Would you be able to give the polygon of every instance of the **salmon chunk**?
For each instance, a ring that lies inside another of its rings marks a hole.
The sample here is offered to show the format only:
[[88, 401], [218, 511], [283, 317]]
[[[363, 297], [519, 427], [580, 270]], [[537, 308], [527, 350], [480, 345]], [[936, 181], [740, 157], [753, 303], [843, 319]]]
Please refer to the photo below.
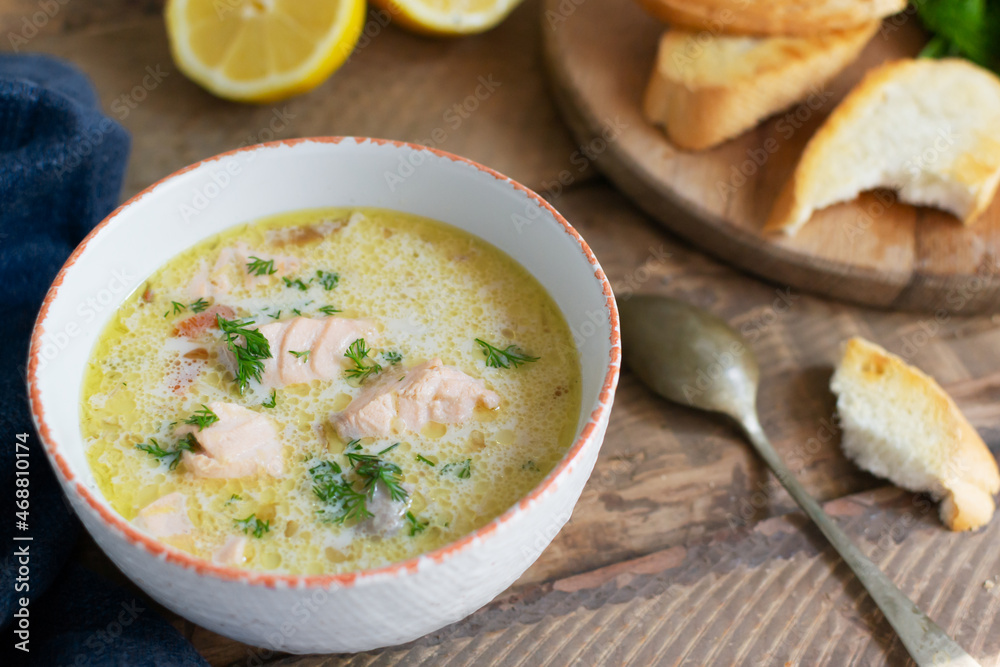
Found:
[[245, 549], [248, 543], [248, 539], [244, 536], [231, 536], [224, 545], [215, 551], [212, 556], [212, 560], [217, 564], [224, 565], [241, 565], [246, 562]]
[[314, 380], [329, 380], [339, 376], [349, 360], [343, 355], [351, 343], [360, 338], [370, 338], [375, 332], [374, 323], [368, 320], [339, 318], [335, 317], [321, 318], [296, 317], [291, 319], [259, 326], [259, 331], [266, 337], [270, 346], [272, 357], [264, 361], [263, 384], [272, 388], [280, 388], [288, 385], [310, 382]]
[[136, 526], [159, 538], [186, 535], [192, 531], [193, 525], [187, 516], [185, 496], [179, 492], [173, 492], [159, 498], [140, 510], [132, 523]]
[[218, 417], [218, 421], [200, 431], [194, 426], [185, 424], [175, 429], [175, 434], [182, 435], [192, 432], [204, 452], [196, 453], [185, 451], [182, 459], [187, 469], [198, 477], [215, 478], [238, 478], [252, 476], [263, 472], [277, 477], [284, 471], [281, 447], [275, 428], [269, 419], [251, 410], [231, 403], [213, 402], [208, 407]]
[[[187, 290], [190, 298], [200, 298], [217, 297], [228, 295], [239, 285], [251, 289], [268, 283], [297, 270], [300, 262], [294, 257], [274, 256], [254, 251], [241, 243], [233, 247], [223, 248], [212, 266], [204, 265], [194, 275], [188, 285]], [[249, 265], [254, 259], [270, 263], [257, 272], [251, 272]]]
[[217, 327], [217, 315], [221, 315], [225, 319], [234, 319], [235, 311], [229, 306], [216, 304], [199, 313], [185, 318], [177, 322], [174, 327], [174, 335], [190, 338], [196, 338], [211, 328]]
[[434, 359], [409, 369], [385, 371], [374, 383], [365, 387], [345, 410], [332, 416], [331, 420], [340, 437], [351, 440], [366, 437], [388, 436], [402, 431], [417, 432], [428, 422], [454, 424], [466, 421], [478, 405], [494, 410], [500, 403], [500, 396], [487, 388], [482, 380], [474, 378], [456, 368], [444, 365], [440, 359]]

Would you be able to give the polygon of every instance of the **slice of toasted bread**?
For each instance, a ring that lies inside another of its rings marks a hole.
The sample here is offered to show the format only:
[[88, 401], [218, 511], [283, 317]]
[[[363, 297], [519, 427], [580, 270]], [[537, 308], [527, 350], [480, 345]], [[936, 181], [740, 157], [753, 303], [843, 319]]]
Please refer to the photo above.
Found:
[[774, 0], [767, 2], [760, 0], [637, 0], [647, 12], [674, 27], [711, 34], [774, 35], [788, 35], [803, 36], [853, 28], [904, 10], [907, 0]]
[[860, 466], [909, 490], [928, 493], [941, 501], [940, 518], [951, 530], [974, 530], [988, 523], [995, 509], [993, 496], [1000, 491], [1000, 474], [996, 461], [978, 434], [961, 413], [953, 401], [932, 378], [871, 342], [855, 337], [846, 342], [843, 356], [831, 381], [831, 390], [838, 395], [837, 405], [842, 431], [842, 446], [846, 454]]
[[808, 142], [792, 177], [776, 201], [766, 228], [794, 234], [810, 219], [814, 211], [855, 198], [860, 192], [884, 187], [896, 189], [902, 202], [938, 207], [954, 214], [967, 225], [975, 221], [991, 202], [1000, 181], [1000, 80], [992, 73], [963, 59], [904, 60], [889, 63], [869, 72], [834, 111]]
[[822, 100], [822, 86], [855, 59], [877, 29], [878, 22], [871, 22], [858, 28], [811, 37], [775, 37], [707, 36], [672, 28], [661, 37], [657, 59], [644, 99], [643, 112], [649, 122], [663, 125], [671, 141], [683, 149], [700, 150], [716, 145], [749, 129], [768, 116], [812, 95]]

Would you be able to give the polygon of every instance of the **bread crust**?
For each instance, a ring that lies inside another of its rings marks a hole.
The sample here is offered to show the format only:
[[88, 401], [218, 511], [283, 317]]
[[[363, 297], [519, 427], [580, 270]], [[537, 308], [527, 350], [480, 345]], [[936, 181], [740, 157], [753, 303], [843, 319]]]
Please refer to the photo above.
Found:
[[649, 122], [663, 125], [670, 140], [681, 149], [696, 151], [713, 147], [752, 128], [765, 118], [813, 95], [822, 96], [822, 86], [856, 58], [878, 28], [878, 22], [869, 22], [859, 27], [808, 38], [784, 37], [758, 39], [720, 36], [704, 38], [696, 33], [674, 29], [667, 30], [661, 38], [656, 63], [644, 96], [643, 113]]
[[[809, 140], [791, 178], [786, 183], [776, 200], [765, 226], [765, 231], [781, 231], [792, 236], [822, 207], [816, 207], [809, 194], [817, 183], [837, 179], [842, 174], [832, 173], [826, 164], [832, 147], [841, 147], [852, 138], [847, 128], [875, 102], [883, 98], [889, 85], [906, 86], [909, 77], [936, 69], [944, 76], [963, 70], [980, 78], [979, 83], [1000, 91], [1000, 80], [990, 72], [968, 61], [960, 59], [902, 59], [886, 63], [870, 71], [841, 102]], [[948, 172], [947, 177], [964, 186], [978, 188], [971, 206], [960, 218], [965, 225], [973, 224], [990, 205], [1000, 182], [1000, 129], [991, 126], [985, 135], [980, 135], [975, 148], [976, 155], [968, 155]], [[925, 168], [933, 173], [934, 162], [930, 162]], [[876, 187], [892, 185], [879, 182]], [[949, 210], [943, 201], [940, 207]]]
[[697, 32], [706, 31], [712, 34], [809, 36], [831, 31], [854, 28], [871, 21], [880, 19], [903, 10], [906, 6], [906, 0], [780, 0], [776, 2], [763, 2], [759, 0], [638, 0], [639, 4], [651, 15], [672, 26]]
[[[855, 337], [845, 343], [843, 356], [831, 381], [831, 388], [840, 395], [845, 389], [845, 383], [875, 384], [892, 377], [897, 393], [913, 396], [915, 405], [954, 433], [953, 441], [943, 444], [944, 468], [936, 479], [934, 487], [922, 488], [906, 487], [913, 491], [930, 493], [942, 502], [940, 509], [941, 520], [952, 530], [961, 531], [978, 529], [990, 521], [995, 509], [994, 497], [1000, 490], [1000, 471], [994, 458], [980, 436], [966, 419], [952, 399], [931, 377], [870, 341]], [[885, 475], [897, 484], [904, 485], [889, 470]], [[838, 411], [844, 410], [842, 404], [838, 399]], [[856, 457], [851, 457], [863, 467]]]

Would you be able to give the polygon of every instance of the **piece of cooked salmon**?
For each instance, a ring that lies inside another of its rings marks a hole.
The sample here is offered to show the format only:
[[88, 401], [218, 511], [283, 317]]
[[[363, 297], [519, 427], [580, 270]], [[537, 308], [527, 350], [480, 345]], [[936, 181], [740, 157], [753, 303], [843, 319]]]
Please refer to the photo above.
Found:
[[365, 387], [345, 410], [331, 416], [331, 421], [341, 438], [352, 440], [365, 437], [386, 436], [403, 431], [416, 432], [429, 422], [454, 424], [466, 421], [478, 405], [494, 410], [500, 403], [500, 396], [487, 388], [482, 380], [474, 378], [456, 368], [444, 365], [441, 359], [436, 358], [408, 369], [391, 369], [382, 373], [376, 381]]
[[156, 537], [169, 537], [188, 534], [194, 528], [187, 515], [185, 496], [179, 492], [173, 492], [159, 498], [141, 509], [133, 521], [134, 525], [148, 532]]
[[209, 409], [218, 417], [218, 421], [200, 431], [197, 426], [184, 424], [175, 430], [175, 434], [182, 435], [193, 433], [203, 452], [196, 453], [185, 451], [182, 459], [186, 467], [196, 476], [210, 478], [239, 478], [265, 473], [275, 476], [282, 475], [284, 467], [281, 445], [275, 428], [268, 418], [251, 410], [234, 404], [216, 401], [209, 404]]
[[310, 382], [314, 380], [329, 380], [339, 376], [349, 361], [344, 354], [351, 343], [360, 338], [370, 339], [377, 332], [375, 323], [369, 320], [332, 317], [320, 318], [297, 317], [267, 324], [259, 327], [259, 331], [266, 337], [270, 346], [272, 357], [264, 361], [262, 384], [270, 388], [279, 388], [294, 384]]

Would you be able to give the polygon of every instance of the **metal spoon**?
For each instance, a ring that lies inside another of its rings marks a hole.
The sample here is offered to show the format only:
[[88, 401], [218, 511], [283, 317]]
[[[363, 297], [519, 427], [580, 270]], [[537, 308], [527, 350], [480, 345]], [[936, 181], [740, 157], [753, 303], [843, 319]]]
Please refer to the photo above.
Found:
[[756, 404], [759, 370], [756, 358], [743, 339], [723, 321], [688, 304], [661, 296], [639, 295], [621, 303], [620, 310], [625, 362], [643, 382], [664, 398], [691, 407], [726, 414], [738, 422], [754, 447], [797, 503], [817, 525], [865, 587], [896, 632], [909, 653], [920, 667], [945, 665], [978, 666], [977, 662], [909, 599], [865, 556], [807, 492], [780, 459], [765, 435], [757, 415]]

